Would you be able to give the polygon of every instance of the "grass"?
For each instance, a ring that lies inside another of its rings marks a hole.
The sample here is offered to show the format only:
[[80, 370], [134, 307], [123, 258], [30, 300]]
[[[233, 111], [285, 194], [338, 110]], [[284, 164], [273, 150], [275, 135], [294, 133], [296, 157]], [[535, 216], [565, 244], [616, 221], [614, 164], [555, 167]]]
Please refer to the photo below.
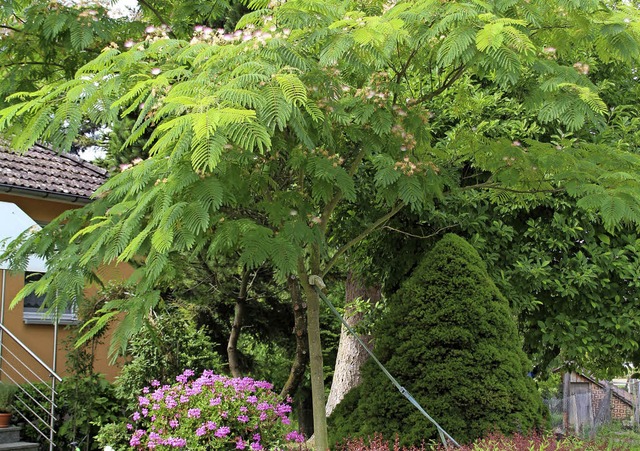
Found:
[[640, 431], [624, 427], [619, 423], [612, 423], [599, 428], [596, 434], [596, 440], [611, 447], [608, 449], [615, 450], [619, 449], [621, 450], [640, 451]]

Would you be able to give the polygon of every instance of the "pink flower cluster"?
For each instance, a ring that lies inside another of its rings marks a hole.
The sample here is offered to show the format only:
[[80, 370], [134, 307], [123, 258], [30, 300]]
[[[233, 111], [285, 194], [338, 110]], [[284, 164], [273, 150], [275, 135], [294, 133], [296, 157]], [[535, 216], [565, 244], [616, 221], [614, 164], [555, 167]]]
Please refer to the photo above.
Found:
[[215, 30], [209, 27], [201, 25], [195, 26], [193, 36], [190, 43], [195, 44], [202, 42], [216, 43], [219, 44], [251, 41], [255, 44], [264, 44], [268, 41], [274, 38], [283, 39], [289, 36], [292, 30], [288, 29], [281, 29], [270, 23], [274, 19], [268, 16], [264, 20], [264, 27], [261, 28], [249, 23], [245, 28], [228, 33], [223, 29], [219, 29]]
[[291, 431], [289, 416], [292, 407], [287, 403], [280, 402], [270, 383], [249, 378], [231, 378], [206, 371], [195, 380], [193, 370], [185, 370], [177, 379], [176, 385], [162, 385], [157, 381], [152, 381], [151, 387], [146, 387], [139, 399], [139, 408], [132, 416], [132, 423], [128, 427], [132, 432], [129, 445], [136, 449], [149, 449], [166, 450], [176, 448], [199, 448], [228, 450], [243, 449], [257, 451], [265, 449], [285, 449], [289, 444], [305, 442], [304, 436], [296, 431]]

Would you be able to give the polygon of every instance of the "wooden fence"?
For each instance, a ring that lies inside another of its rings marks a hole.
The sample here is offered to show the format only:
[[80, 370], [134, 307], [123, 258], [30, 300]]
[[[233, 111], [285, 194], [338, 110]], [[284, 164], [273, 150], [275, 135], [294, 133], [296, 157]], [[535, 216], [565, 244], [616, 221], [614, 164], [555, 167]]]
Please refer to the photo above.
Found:
[[616, 421], [621, 421], [624, 425], [640, 428], [640, 381], [636, 380], [629, 381], [629, 392], [623, 392], [608, 382], [588, 383], [575, 380], [564, 383], [563, 398], [555, 398], [544, 400], [549, 409], [554, 430], [560, 432], [580, 435], [584, 436], [589, 435], [593, 436], [601, 426]]

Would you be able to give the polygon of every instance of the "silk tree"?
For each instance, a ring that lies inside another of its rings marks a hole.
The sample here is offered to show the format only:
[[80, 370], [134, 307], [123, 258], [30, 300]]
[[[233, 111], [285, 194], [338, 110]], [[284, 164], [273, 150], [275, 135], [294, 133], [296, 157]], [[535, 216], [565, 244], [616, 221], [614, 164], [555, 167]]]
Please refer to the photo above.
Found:
[[[327, 449], [318, 294], [315, 276], [322, 277], [354, 246], [403, 209], [423, 211], [456, 184], [445, 164], [461, 156], [492, 176], [481, 186], [544, 191], [566, 186], [574, 197], [582, 197], [606, 219], [610, 202], [628, 206], [617, 220], [638, 221], [636, 182], [628, 178], [602, 179], [602, 175], [620, 170], [637, 175], [640, 161], [635, 155], [596, 146], [557, 148], [550, 143], [527, 141], [525, 146], [513, 146], [511, 141], [462, 135], [443, 151], [433, 141], [428, 129], [431, 102], [466, 75], [508, 86], [524, 80], [528, 98], [539, 107], [540, 118], [576, 128], [607, 111], [595, 87], [575, 64], [548, 57], [550, 48], [559, 53], [576, 44], [607, 59], [633, 62], [638, 52], [636, 11], [621, 5], [613, 9], [595, 1], [508, 2], [473, 3], [432, 1], [354, 2], [295, 0], [282, 3], [256, 0], [233, 33], [199, 26], [191, 39], [181, 39], [161, 26], [106, 47], [100, 55], [80, 68], [73, 79], [48, 82], [36, 91], [13, 94], [12, 104], [0, 112], [0, 131], [21, 151], [40, 139], [62, 150], [70, 147], [84, 120], [112, 127], [131, 115], [135, 116], [124, 149], [145, 135], [149, 157], [115, 175], [96, 193], [96, 201], [84, 209], [68, 213], [9, 251], [9, 257], [18, 268], [32, 252], [52, 258], [48, 276], [22, 290], [15, 302], [31, 291], [47, 292], [49, 305], [55, 308], [82, 297], [83, 285], [104, 263], [136, 262], [128, 298], [110, 302], [94, 329], [124, 310], [128, 313], [114, 336], [116, 348], [124, 343], [159, 299], [157, 282], [170, 271], [170, 256], [176, 252], [203, 252], [212, 257], [237, 252], [240, 264], [249, 269], [268, 263], [280, 279], [295, 275], [306, 298], [316, 449]], [[368, 219], [337, 249], [330, 233], [337, 207], [369, 195], [375, 208], [353, 213]]]

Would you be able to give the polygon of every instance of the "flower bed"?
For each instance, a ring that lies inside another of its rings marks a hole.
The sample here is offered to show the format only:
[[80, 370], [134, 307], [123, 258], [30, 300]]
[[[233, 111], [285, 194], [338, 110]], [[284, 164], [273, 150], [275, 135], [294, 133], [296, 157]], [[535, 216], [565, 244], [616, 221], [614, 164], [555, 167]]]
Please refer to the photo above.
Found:
[[170, 386], [154, 381], [151, 387], [145, 387], [143, 395], [139, 397], [139, 408], [132, 416], [133, 422], [127, 427], [132, 431], [130, 445], [136, 449], [150, 448], [160, 450], [183, 448], [191, 450], [221, 450], [244, 449], [258, 451], [265, 449], [283, 449], [304, 441], [303, 435], [291, 429], [289, 415], [291, 411], [290, 404], [279, 401], [270, 383], [249, 378], [230, 378], [206, 371], [195, 380], [189, 380], [195, 374], [190, 370], [185, 370], [183, 374], [177, 377], [177, 384]]

